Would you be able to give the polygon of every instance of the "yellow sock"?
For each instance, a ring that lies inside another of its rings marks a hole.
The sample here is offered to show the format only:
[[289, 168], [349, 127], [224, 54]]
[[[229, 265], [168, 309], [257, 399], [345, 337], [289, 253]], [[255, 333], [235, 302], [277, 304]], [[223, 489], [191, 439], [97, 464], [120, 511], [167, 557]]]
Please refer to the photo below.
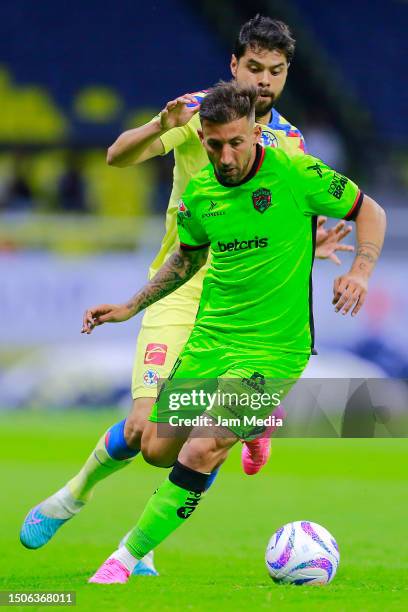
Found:
[[115, 472], [124, 468], [131, 462], [133, 458], [120, 460], [114, 459], [108, 454], [105, 444], [105, 433], [98, 442], [95, 448], [77, 475], [66, 484], [74, 498], [86, 502], [91, 498], [95, 485], [99, 482]]

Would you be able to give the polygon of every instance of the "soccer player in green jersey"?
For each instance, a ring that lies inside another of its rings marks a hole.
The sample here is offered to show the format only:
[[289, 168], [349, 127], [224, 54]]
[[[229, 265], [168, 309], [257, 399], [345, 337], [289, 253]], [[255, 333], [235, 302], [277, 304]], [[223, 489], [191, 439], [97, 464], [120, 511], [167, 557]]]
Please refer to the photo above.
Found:
[[[158, 302], [146, 309], [138, 339], [132, 381], [133, 408], [127, 418], [115, 423], [101, 437], [78, 473], [56, 492], [30, 510], [23, 524], [20, 538], [25, 547], [35, 549], [44, 546], [55, 534], [59, 528], [74, 517], [88, 504], [97, 483], [129, 465], [140, 452], [142, 435], [157, 395], [157, 380], [168, 376], [176, 359], [190, 335], [196, 316], [207, 264], [187, 282]], [[209, 162], [198, 135], [200, 124], [198, 109], [207, 92], [198, 92], [193, 95], [182, 96], [166, 104], [159, 116], [154, 118], [144, 126], [124, 132], [108, 150], [108, 163], [121, 167], [139, 163], [152, 157], [174, 151], [175, 162], [173, 186], [166, 217], [166, 231], [160, 250], [149, 271], [149, 278], [153, 278], [165, 261], [178, 251], [177, 216], [177, 203], [192, 176]], [[231, 63], [232, 74], [238, 83], [252, 85], [258, 88], [255, 110], [257, 121], [262, 127], [261, 142], [264, 146], [282, 149], [292, 156], [304, 153], [304, 142], [300, 131], [277, 112], [274, 106], [284, 88], [289, 68], [294, 54], [295, 42], [288, 27], [284, 23], [258, 15], [242, 26], [235, 43]], [[351, 228], [343, 221], [327, 232], [322, 226], [317, 231], [316, 256], [340, 263], [334, 251], [351, 251], [353, 246], [340, 244]], [[243, 444], [242, 460], [245, 473], [255, 474], [265, 463], [269, 453], [270, 438], [266, 437]], [[135, 568], [135, 573], [156, 573], [149, 556]], [[215, 219], [220, 213], [216, 209], [205, 214]]]
[[[259, 147], [260, 128], [255, 122], [256, 89], [238, 87], [237, 83], [223, 83], [214, 88], [202, 102], [200, 110], [202, 129], [200, 137], [211, 162], [191, 180], [179, 204], [179, 248], [162, 266], [154, 278], [124, 305], [98, 305], [85, 312], [82, 332], [89, 333], [99, 324], [126, 320], [187, 282], [205, 263], [211, 248], [212, 260], [205, 277], [199, 309], [192, 333], [155, 405], [142, 438], [142, 451], [145, 459], [154, 464], [173, 467], [168, 478], [152, 497], [126, 542], [113, 553], [89, 581], [99, 583], [125, 583], [139, 560], [162, 541], [188, 518], [198, 505], [212, 471], [224, 461], [230, 448], [241, 438], [251, 439], [255, 429], [243, 419], [223, 419], [231, 407], [216, 403], [206, 414], [226, 427], [224, 437], [195, 437], [193, 428], [187, 445], [184, 437], [158, 437], [158, 422], [170, 422], [169, 392], [182, 388], [186, 379], [229, 379], [244, 387], [253, 380], [288, 381], [285, 393], [305, 368], [313, 347], [312, 285], [311, 280], [317, 214], [356, 220], [358, 249], [350, 271], [335, 280], [333, 302], [336, 312], [356, 316], [364, 303], [369, 279], [382, 248], [385, 230], [385, 213], [375, 201], [363, 194], [353, 182], [308, 154], [290, 158], [283, 150]], [[234, 412], [239, 414], [240, 406], [234, 405]], [[201, 413], [209, 409], [202, 404]]]

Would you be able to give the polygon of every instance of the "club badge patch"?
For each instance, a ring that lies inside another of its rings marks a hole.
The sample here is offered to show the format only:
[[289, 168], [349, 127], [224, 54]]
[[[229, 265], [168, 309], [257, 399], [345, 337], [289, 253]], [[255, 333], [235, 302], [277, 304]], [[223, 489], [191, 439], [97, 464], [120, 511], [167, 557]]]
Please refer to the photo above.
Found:
[[259, 212], [263, 213], [271, 206], [272, 202], [271, 191], [265, 188], [261, 188], [252, 193], [252, 200], [254, 208]]
[[266, 147], [270, 147], [277, 148], [278, 146], [278, 141], [276, 135], [266, 130], [263, 130], [261, 135], [262, 145], [262, 146]]
[[148, 369], [150, 370], [145, 371], [143, 375], [143, 382], [145, 386], [149, 387], [157, 385], [158, 382], [160, 378], [159, 374], [154, 370]]

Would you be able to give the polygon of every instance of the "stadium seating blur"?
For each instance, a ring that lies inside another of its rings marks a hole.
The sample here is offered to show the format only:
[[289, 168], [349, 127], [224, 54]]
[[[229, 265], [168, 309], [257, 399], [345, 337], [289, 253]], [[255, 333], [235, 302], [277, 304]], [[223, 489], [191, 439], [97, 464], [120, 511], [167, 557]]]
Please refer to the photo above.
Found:
[[[56, 404], [64, 392], [64, 375], [59, 379], [49, 363], [58, 362], [62, 373], [64, 360], [56, 347], [70, 356], [83, 354], [78, 333], [82, 308], [93, 302], [123, 299], [145, 280], [148, 265], [163, 236], [165, 210], [172, 182], [172, 156], [120, 170], [106, 165], [106, 149], [123, 130], [143, 124], [176, 95], [205, 88], [222, 78], [229, 78], [230, 48], [239, 25], [259, 11], [290, 23], [299, 44], [279, 110], [305, 133], [309, 151], [350, 175], [388, 210], [389, 227], [384, 255], [375, 276], [366, 309], [356, 321], [339, 321], [330, 308], [331, 282], [339, 271], [326, 261], [315, 268], [317, 338], [324, 350], [345, 351], [374, 364], [384, 376], [404, 376], [408, 369], [407, 293], [403, 265], [407, 252], [408, 216], [404, 194], [407, 184], [407, 89], [399, 86], [406, 65], [408, 4], [396, 0], [311, 2], [307, 0], [208, 0], [202, 3], [168, 0], [153, 4], [122, 0], [115, 9], [96, 0], [60, 5], [49, 0], [34, 4], [28, 0], [16, 0], [3, 6], [0, 27], [0, 268], [2, 283], [0, 374], [8, 377], [0, 395], [0, 407], [26, 405], [32, 395], [38, 403]], [[120, 377], [112, 359], [104, 372], [102, 360], [96, 370], [102, 382], [107, 371], [118, 391], [106, 390], [105, 404], [120, 396], [127, 397], [133, 350], [138, 323], [103, 330], [103, 338], [93, 337], [82, 359], [92, 360], [87, 351], [110, 344], [117, 365], [120, 348], [128, 363]], [[66, 402], [101, 403], [86, 398], [80, 383], [77, 398], [71, 387]], [[34, 391], [32, 376], [27, 376], [34, 362], [41, 391]]]

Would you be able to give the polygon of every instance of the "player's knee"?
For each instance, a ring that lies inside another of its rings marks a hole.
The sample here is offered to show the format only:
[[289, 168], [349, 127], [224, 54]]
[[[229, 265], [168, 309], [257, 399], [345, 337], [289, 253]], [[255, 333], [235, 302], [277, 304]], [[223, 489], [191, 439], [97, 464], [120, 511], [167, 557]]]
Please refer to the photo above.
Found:
[[162, 440], [158, 439], [152, 430], [148, 426], [145, 430], [141, 440], [141, 450], [144, 460], [153, 466], [166, 468], [173, 465], [177, 457], [177, 453], [172, 452], [167, 448]]
[[132, 410], [126, 420], [124, 432], [125, 439], [127, 444], [130, 448], [139, 449], [141, 448], [141, 439], [146, 426], [147, 420], [152, 408], [153, 402], [152, 398], [139, 398], [134, 401]]
[[196, 438], [191, 440], [188, 444], [184, 445], [179, 455], [179, 461], [191, 469], [204, 472], [211, 471], [225, 460], [228, 453], [228, 448], [218, 445], [216, 439], [200, 439]]
[[175, 463], [176, 457], [173, 453], [164, 452], [160, 446], [153, 444], [148, 444], [144, 443], [142, 438], [142, 445], [141, 449], [144, 460], [151, 465], [158, 467], [166, 468], [170, 467]]
[[136, 422], [127, 418], [124, 430], [124, 435], [127, 445], [131, 448], [136, 449], [140, 449], [140, 445], [143, 432], [143, 424]]

